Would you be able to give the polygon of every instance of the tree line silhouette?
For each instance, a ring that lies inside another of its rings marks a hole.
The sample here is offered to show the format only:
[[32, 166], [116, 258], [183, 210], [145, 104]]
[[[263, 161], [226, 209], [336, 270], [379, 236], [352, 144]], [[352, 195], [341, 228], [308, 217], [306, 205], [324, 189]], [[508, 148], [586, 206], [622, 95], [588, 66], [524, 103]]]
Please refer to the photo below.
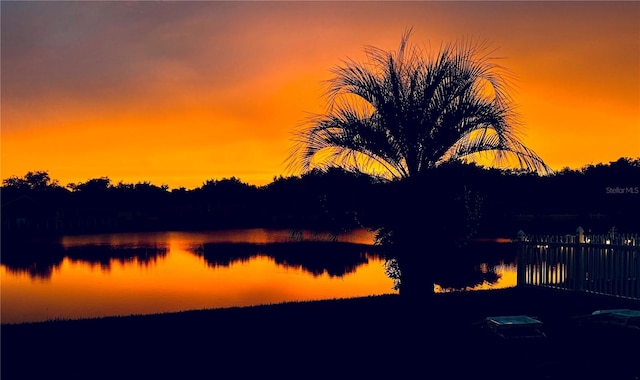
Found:
[[[30, 172], [22, 177], [11, 177], [4, 180], [1, 188], [2, 210], [2, 242], [84, 233], [164, 230], [196, 230], [242, 228], [300, 228], [326, 230], [336, 232], [360, 227], [375, 228], [387, 225], [405, 190], [398, 181], [387, 181], [337, 168], [317, 169], [299, 176], [277, 177], [269, 184], [262, 186], [249, 185], [234, 177], [207, 181], [200, 187], [188, 190], [184, 188], [174, 189], [145, 182], [112, 184], [108, 177], [93, 178], [83, 183], [62, 186], [45, 171]], [[418, 192], [425, 202], [447, 211], [441, 215], [450, 215], [450, 220], [435, 221], [453, 228], [467, 228], [476, 237], [512, 237], [521, 229], [529, 233], [572, 233], [579, 225], [586, 231], [601, 233], [615, 227], [620, 231], [639, 231], [640, 224], [640, 159], [623, 158], [606, 164], [588, 165], [581, 169], [564, 169], [547, 176], [524, 170], [486, 168], [473, 164], [456, 163], [444, 164], [432, 170], [428, 178], [417, 180]]]

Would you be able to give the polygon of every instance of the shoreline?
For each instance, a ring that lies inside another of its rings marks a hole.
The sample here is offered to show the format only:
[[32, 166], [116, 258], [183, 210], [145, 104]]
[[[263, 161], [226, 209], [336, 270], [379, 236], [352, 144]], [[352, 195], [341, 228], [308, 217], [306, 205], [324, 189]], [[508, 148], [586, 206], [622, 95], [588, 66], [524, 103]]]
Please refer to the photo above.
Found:
[[[640, 330], [603, 330], [579, 325], [579, 318], [597, 310], [627, 308], [640, 309], [639, 301], [557, 291], [547, 289], [512, 288], [497, 290], [436, 294], [429, 310], [422, 305], [406, 304], [397, 294], [368, 297], [188, 311], [172, 313], [2, 325], [2, 379], [30, 379], [44, 376], [66, 378], [251, 378], [255, 377], [302, 378], [340, 378], [385, 377], [414, 378], [416, 373], [437, 374], [435, 378], [540, 379], [599, 378], [595, 374], [616, 373], [619, 379], [634, 379], [640, 376], [640, 366], [635, 358], [640, 357]], [[540, 342], [506, 341], [498, 339], [477, 324], [487, 316], [526, 315], [542, 320], [547, 338]], [[502, 371], [482, 372], [480, 368], [499, 364]]]

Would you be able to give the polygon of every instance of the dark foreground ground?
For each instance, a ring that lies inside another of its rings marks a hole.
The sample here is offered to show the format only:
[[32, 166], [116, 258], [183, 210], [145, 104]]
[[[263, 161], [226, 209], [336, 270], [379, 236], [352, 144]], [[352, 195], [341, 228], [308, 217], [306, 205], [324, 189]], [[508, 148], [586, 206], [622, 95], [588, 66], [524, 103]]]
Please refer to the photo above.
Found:
[[[389, 296], [177, 313], [147, 316], [124, 317], [14, 325], [2, 325], [1, 367], [3, 379], [355, 379], [593, 379], [622, 380], [640, 379], [640, 330], [589, 323], [579, 317], [600, 309], [632, 308], [640, 310], [640, 303], [616, 299], [529, 289], [508, 289], [492, 291], [444, 294], [437, 295], [432, 305], [408, 306], [397, 296]], [[505, 340], [476, 324], [487, 316], [528, 315], [542, 320], [546, 338]]]

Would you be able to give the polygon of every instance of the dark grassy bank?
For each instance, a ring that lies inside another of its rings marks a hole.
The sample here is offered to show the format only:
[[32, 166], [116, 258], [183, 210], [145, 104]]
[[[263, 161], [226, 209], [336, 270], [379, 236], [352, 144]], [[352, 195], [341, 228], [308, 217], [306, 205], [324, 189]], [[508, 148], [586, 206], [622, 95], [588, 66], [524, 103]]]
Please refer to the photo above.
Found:
[[[624, 300], [535, 289], [508, 289], [478, 292], [438, 294], [431, 308], [408, 306], [397, 296], [387, 296], [175, 313], [168, 314], [51, 322], [2, 326], [2, 379], [167, 379], [308, 378], [499, 379], [638, 379], [640, 375], [640, 331], [578, 323], [577, 317], [599, 309], [640, 308], [638, 303]], [[544, 324], [547, 340], [503, 341], [475, 324], [486, 316], [525, 315], [538, 317]]]

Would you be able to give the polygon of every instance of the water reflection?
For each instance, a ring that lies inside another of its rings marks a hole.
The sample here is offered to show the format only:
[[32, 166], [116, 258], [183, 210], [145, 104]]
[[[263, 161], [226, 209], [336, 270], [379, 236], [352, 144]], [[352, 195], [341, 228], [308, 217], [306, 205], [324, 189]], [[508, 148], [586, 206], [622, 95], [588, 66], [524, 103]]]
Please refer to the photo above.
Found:
[[28, 251], [17, 249], [7, 256], [3, 251], [0, 273], [2, 284], [2, 323], [11, 323], [61, 318], [66, 319], [168, 312], [195, 309], [253, 305], [284, 302], [355, 297], [393, 293], [392, 282], [384, 273], [383, 259], [373, 253], [372, 236], [368, 246], [357, 242], [366, 241], [368, 231], [354, 231], [352, 235], [336, 236], [330, 234], [292, 231], [244, 230], [212, 232], [172, 232], [137, 234], [110, 234], [67, 237], [54, 244], [30, 247]]
[[133, 243], [122, 245], [91, 245], [87, 244], [75, 245], [60, 243], [40, 244], [3, 249], [2, 262], [8, 273], [19, 274], [26, 274], [33, 279], [44, 280], [49, 280], [54, 272], [59, 270], [65, 258], [90, 264], [90, 266], [98, 266], [104, 271], [109, 271], [112, 265], [136, 261], [137, 265], [148, 266], [165, 256], [168, 251], [168, 247], [148, 244]]
[[[297, 301], [343, 298], [395, 293], [393, 280], [385, 272], [385, 260], [379, 246], [373, 246], [373, 233], [362, 229], [338, 236], [322, 232], [254, 229], [233, 231], [136, 233], [93, 235], [66, 237], [52, 244], [23, 247], [3, 247], [0, 275], [2, 294], [1, 323], [11, 323], [62, 318], [68, 319], [168, 312], [195, 309], [253, 305]], [[482, 244], [470, 246], [463, 252], [428, 252], [438, 270], [437, 291], [445, 291], [496, 288], [514, 286], [516, 281], [513, 247], [508, 244]]]
[[[314, 274], [320, 274], [325, 270], [337, 276], [353, 272], [357, 266], [367, 262], [366, 258], [354, 259], [354, 252], [348, 253], [351, 245], [367, 246], [372, 244], [374, 238], [372, 233], [364, 229], [338, 235], [322, 231], [292, 230], [245, 229], [195, 232], [160, 232], [126, 233], [65, 236], [59, 240], [49, 243], [9, 246], [3, 246], [1, 260], [9, 273], [26, 274], [34, 279], [48, 280], [55, 271], [59, 270], [62, 263], [65, 258], [99, 267], [104, 271], [109, 271], [112, 265], [135, 261], [139, 265], [150, 266], [166, 255], [171, 248], [188, 251], [204, 257], [211, 266], [228, 266], [234, 261], [246, 262], [252, 257], [261, 254], [274, 258], [278, 264], [286, 266], [302, 267]], [[333, 250], [337, 250], [342, 256], [331, 255]], [[311, 253], [302, 255], [298, 248]]]
[[440, 281], [434, 285], [434, 290], [438, 293], [460, 291], [466, 291], [485, 290], [507, 288], [516, 286], [517, 280], [517, 268], [515, 263], [501, 262], [495, 266], [488, 263], [482, 263], [470, 269], [466, 268], [467, 275], [463, 277], [465, 281], [456, 281], [451, 279], [447, 279]]
[[8, 247], [3, 245], [1, 258], [2, 266], [6, 268], [7, 272], [11, 274], [25, 274], [34, 279], [45, 280], [50, 278], [55, 268], [59, 267], [64, 257], [64, 250], [59, 244], [43, 245], [39, 244], [37, 245], [15, 246]]
[[382, 261], [382, 256], [374, 252], [374, 247], [343, 242], [302, 241], [298, 242], [285, 242], [265, 244], [217, 243], [208, 243], [196, 248], [194, 252], [203, 257], [206, 263], [211, 267], [228, 266], [236, 261], [245, 262], [255, 256], [264, 256], [272, 258], [276, 264], [289, 268], [300, 269], [309, 273], [315, 277], [326, 274], [332, 277], [341, 277], [350, 273], [354, 273], [359, 266], [366, 264], [373, 258]]
[[92, 265], [96, 265], [105, 271], [109, 271], [115, 263], [123, 265], [134, 262], [138, 265], [148, 267], [158, 262], [158, 259], [165, 257], [169, 249], [165, 246], [143, 245], [140, 246], [132, 245], [130, 246], [75, 246], [67, 247], [64, 251], [66, 257], [73, 261], [83, 261]]
[[516, 259], [516, 253], [515, 246], [509, 241], [498, 239], [490, 241], [480, 241], [470, 242], [460, 247], [451, 248], [447, 255], [442, 255], [440, 260], [439, 269], [436, 275], [436, 281], [434, 288], [436, 292], [467, 291], [472, 290], [496, 289], [516, 286], [517, 271], [515, 263]]

